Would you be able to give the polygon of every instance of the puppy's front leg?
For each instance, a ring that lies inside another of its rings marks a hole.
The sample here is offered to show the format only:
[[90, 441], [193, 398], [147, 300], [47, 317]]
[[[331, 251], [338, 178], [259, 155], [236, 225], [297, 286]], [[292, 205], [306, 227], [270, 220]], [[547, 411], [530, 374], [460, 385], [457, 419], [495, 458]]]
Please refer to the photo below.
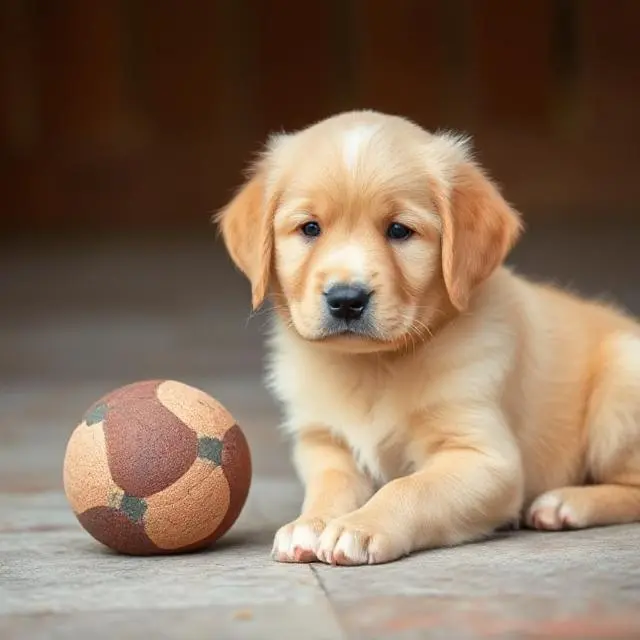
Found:
[[[392, 481], [383, 487], [362, 508], [330, 522], [320, 537], [317, 556], [323, 562], [335, 564], [362, 564], [385, 563], [417, 550], [458, 544], [481, 538], [518, 515], [522, 504], [523, 484], [521, 464], [517, 448], [512, 436], [499, 417], [490, 412], [470, 409], [466, 411], [456, 410], [456, 426], [429, 424], [425, 432], [442, 438], [436, 449], [424, 452], [424, 460], [413, 474]], [[419, 440], [410, 446], [420, 447]], [[434, 443], [433, 437], [424, 439]]]
[[373, 493], [372, 483], [358, 469], [350, 451], [343, 443], [333, 437], [327, 429], [306, 429], [299, 435], [294, 448], [294, 463], [305, 488], [305, 497], [300, 515], [297, 519], [281, 528], [276, 534], [271, 555], [280, 562], [311, 562], [316, 560], [316, 550], [319, 538], [329, 521], [361, 507]]

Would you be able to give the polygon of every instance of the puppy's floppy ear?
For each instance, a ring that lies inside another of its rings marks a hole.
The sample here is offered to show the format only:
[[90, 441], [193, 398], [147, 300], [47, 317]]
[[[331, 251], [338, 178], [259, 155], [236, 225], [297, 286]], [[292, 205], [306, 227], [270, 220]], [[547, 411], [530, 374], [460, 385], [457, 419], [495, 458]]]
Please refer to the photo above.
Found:
[[241, 188], [234, 197], [215, 217], [228, 252], [234, 263], [250, 281], [252, 290], [252, 305], [255, 310], [261, 305], [267, 295], [272, 273], [273, 247], [273, 231], [272, 227], [275, 202], [266, 200], [265, 176], [259, 169]]
[[504, 260], [521, 233], [522, 226], [519, 214], [505, 201], [495, 184], [472, 161], [464, 161], [457, 166], [449, 196], [438, 198], [442, 220], [442, 266], [445, 285], [452, 304], [459, 310], [466, 308], [473, 289], [491, 275]]

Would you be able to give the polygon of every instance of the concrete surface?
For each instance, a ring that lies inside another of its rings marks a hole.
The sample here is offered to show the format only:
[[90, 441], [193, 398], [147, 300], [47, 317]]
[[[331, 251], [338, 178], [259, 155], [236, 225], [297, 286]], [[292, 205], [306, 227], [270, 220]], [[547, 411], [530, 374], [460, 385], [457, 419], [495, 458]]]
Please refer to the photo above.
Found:
[[[295, 517], [302, 495], [288, 459], [287, 445], [276, 430], [277, 410], [260, 384], [262, 314], [248, 321], [248, 288], [211, 241], [182, 239], [113, 241], [97, 238], [75, 242], [4, 246], [0, 250], [0, 639], [53, 638], [304, 639], [531, 638], [640, 638], [640, 525], [555, 534], [524, 532], [505, 534], [480, 544], [420, 554], [390, 565], [359, 568], [279, 565], [268, 558], [273, 535], [279, 525]], [[211, 551], [177, 557], [136, 559], [117, 556], [97, 545], [78, 525], [61, 492], [61, 462], [67, 438], [88, 404], [107, 390], [136, 379], [169, 376], [204, 388], [230, 408], [248, 435], [256, 466], [250, 498], [237, 524]], [[592, 295], [608, 294], [640, 314], [640, 228], [615, 231], [532, 231], [512, 259], [521, 271], [554, 279]]]

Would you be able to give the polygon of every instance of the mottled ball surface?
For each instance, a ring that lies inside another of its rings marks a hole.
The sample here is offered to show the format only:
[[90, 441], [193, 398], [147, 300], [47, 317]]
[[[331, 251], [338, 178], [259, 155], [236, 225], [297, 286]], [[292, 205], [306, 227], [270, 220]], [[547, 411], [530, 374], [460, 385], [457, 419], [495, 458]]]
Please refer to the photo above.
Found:
[[245, 436], [229, 412], [208, 394], [191, 386], [171, 380], [155, 380], [134, 383], [115, 390], [94, 403], [70, 437], [65, 454], [63, 475], [65, 492], [73, 510], [82, 525], [95, 539], [118, 552], [136, 555], [172, 553], [201, 549], [216, 541], [234, 524], [244, 505], [249, 491], [252, 471], [250, 453]]

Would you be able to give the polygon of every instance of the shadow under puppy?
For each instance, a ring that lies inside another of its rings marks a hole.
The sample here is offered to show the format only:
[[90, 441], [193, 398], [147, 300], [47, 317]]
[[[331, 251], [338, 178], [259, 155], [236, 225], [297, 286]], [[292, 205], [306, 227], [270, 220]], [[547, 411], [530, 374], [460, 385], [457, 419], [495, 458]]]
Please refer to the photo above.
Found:
[[274, 308], [267, 382], [284, 409], [284, 429], [293, 436], [295, 464], [306, 491], [300, 517], [277, 532], [272, 554], [278, 561], [353, 564], [388, 562], [414, 551], [479, 539], [522, 514], [531, 527], [552, 530], [629, 522], [640, 519], [640, 327], [618, 310], [524, 279], [502, 264], [521, 231], [521, 219], [471, 157], [466, 139], [450, 134], [432, 134], [403, 118], [370, 111], [341, 113], [293, 134], [272, 136], [247, 182], [217, 217], [230, 256], [251, 283], [254, 309], [269, 296]]

